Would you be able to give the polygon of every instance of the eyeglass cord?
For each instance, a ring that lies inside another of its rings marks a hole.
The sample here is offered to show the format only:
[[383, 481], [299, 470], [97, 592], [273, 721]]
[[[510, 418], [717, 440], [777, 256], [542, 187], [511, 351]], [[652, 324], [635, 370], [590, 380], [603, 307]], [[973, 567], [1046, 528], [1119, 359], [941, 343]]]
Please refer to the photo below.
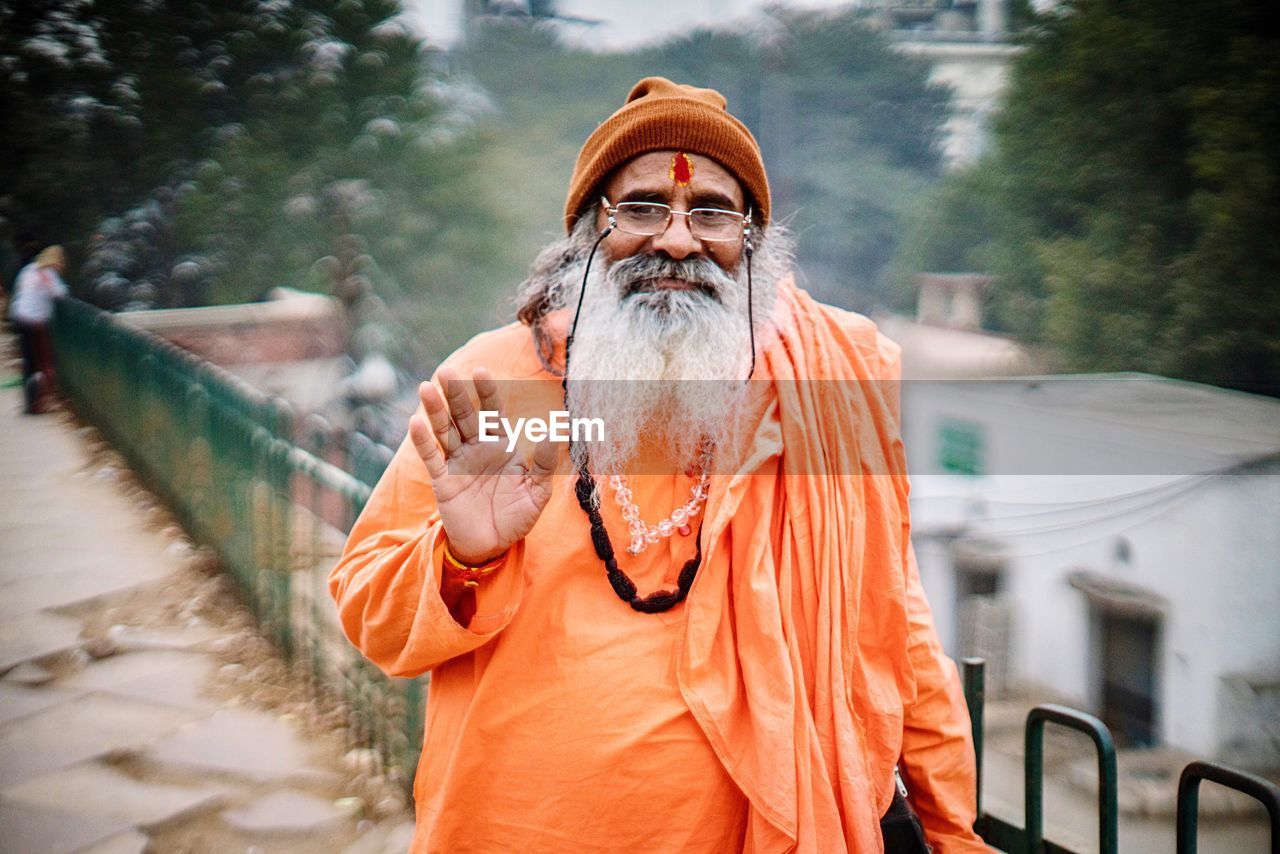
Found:
[[565, 399], [566, 409], [568, 409], [568, 390], [567, 385], [569, 373], [569, 365], [570, 353], [584, 300], [585, 292], [593, 258], [599, 246], [615, 227], [610, 223], [600, 234], [594, 244], [588, 257], [573, 319], [565, 344], [564, 361], [564, 373], [562, 379], [562, 387], [565, 393]]
[[747, 275], [748, 317], [751, 361], [747, 381], [753, 376], [756, 363], [756, 350], [754, 334], [754, 324], [753, 311], [754, 305], [752, 281], [752, 258], [754, 250], [753, 243], [750, 231], [745, 234], [744, 251], [746, 257]]

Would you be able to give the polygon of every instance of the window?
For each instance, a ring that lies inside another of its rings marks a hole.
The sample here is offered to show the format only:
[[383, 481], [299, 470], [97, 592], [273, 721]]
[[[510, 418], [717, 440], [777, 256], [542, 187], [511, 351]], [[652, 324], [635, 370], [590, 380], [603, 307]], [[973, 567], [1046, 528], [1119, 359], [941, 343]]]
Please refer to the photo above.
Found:
[[939, 454], [938, 459], [939, 470], [945, 473], [969, 475], [979, 475], [985, 472], [985, 451], [981, 424], [948, 417], [944, 417], [939, 424], [938, 441]]

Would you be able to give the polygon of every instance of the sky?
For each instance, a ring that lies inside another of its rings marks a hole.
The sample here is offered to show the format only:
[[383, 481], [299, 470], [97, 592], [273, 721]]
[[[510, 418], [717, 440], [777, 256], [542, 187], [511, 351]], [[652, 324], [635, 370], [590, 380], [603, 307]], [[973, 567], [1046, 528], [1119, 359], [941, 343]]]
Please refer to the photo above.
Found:
[[[604, 50], [629, 48], [657, 40], [685, 29], [739, 19], [770, 3], [769, 0], [601, 0], [560, 0], [556, 7], [561, 15], [597, 19], [603, 23], [592, 27], [568, 25], [564, 30], [565, 37], [582, 45]], [[439, 44], [449, 46], [460, 37], [462, 26], [462, 0], [402, 0], [406, 18], [418, 33]], [[793, 0], [779, 4], [774, 0], [772, 4], [803, 8], [834, 8], [853, 4], [845, 0]]]

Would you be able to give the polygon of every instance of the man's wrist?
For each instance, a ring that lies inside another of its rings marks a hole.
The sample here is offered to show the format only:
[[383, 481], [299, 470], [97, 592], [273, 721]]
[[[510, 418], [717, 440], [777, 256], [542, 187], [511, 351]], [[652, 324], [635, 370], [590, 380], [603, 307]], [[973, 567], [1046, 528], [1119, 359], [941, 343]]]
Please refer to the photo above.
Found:
[[479, 585], [480, 580], [500, 567], [508, 551], [506, 549], [496, 554], [483, 559], [475, 559], [468, 556], [459, 556], [452, 550], [446, 536], [443, 542], [443, 561], [446, 572], [461, 581], [465, 587], [475, 587]]
[[473, 556], [464, 551], [456, 549], [449, 541], [446, 533], [444, 540], [444, 548], [447, 560], [468, 569], [478, 569], [500, 561], [510, 549], [504, 549], [498, 552], [482, 557]]

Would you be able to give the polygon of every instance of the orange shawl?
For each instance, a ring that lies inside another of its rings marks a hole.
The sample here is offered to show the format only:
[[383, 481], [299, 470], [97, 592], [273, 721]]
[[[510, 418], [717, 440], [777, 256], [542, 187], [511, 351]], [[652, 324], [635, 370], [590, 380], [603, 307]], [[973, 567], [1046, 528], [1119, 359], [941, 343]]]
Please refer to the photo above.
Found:
[[[777, 390], [776, 408], [764, 416], [754, 450], [782, 442], [781, 477], [734, 475], [712, 493], [705, 553], [714, 554], [720, 537], [744, 502], [765, 512], [748, 513], [758, 519], [777, 513], [771, 524], [734, 532], [732, 579], [701, 574], [689, 598], [688, 634], [678, 672], [682, 694], [728, 769], [750, 799], [753, 810], [747, 837], [753, 850], [827, 851], [840, 826], [849, 851], [879, 850], [878, 819], [888, 807], [892, 769], [902, 748], [903, 706], [915, 698], [915, 677], [908, 653], [907, 577], [908, 521], [907, 485], [895, 403], [888, 396], [897, 351], [863, 318], [821, 306], [792, 285], [780, 289], [776, 337], [765, 346], [763, 363]], [[708, 560], [707, 569], [726, 565]]]

